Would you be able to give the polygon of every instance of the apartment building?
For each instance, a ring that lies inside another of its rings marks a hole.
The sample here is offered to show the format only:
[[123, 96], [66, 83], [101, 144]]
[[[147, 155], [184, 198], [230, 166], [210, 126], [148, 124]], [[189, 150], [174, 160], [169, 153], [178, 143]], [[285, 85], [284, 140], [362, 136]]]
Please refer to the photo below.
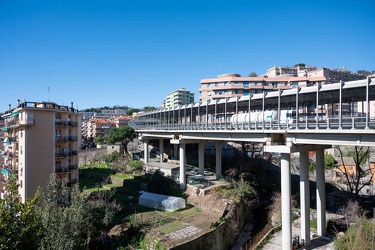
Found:
[[178, 107], [176, 106], [192, 103], [194, 102], [194, 93], [184, 88], [180, 88], [168, 94], [167, 95], [166, 100], [164, 105], [162, 106], [169, 107]]
[[315, 77], [282, 76], [274, 77], [243, 77], [239, 74], [234, 74], [223, 74], [216, 78], [203, 79], [200, 81], [201, 87], [199, 90], [200, 94], [199, 100], [204, 102], [223, 98], [227, 97], [244, 96], [280, 89], [287, 89], [297, 87], [297, 86], [302, 87], [312, 86], [316, 84], [323, 84], [327, 82], [326, 78], [321, 76]]
[[1, 156], [0, 160], [1, 170], [1, 180], [2, 186], [0, 192], [2, 198], [4, 194], [4, 184], [11, 178], [16, 178], [19, 185], [19, 193], [23, 203], [28, 198], [34, 196], [37, 187], [45, 187], [49, 180], [51, 174], [55, 173], [61, 178], [67, 180], [68, 186], [78, 185], [78, 161], [77, 150], [79, 149], [81, 136], [80, 117], [78, 111], [73, 108], [73, 103], [70, 107], [58, 105], [52, 102], [18, 102], [18, 106], [5, 112], [2, 116], [4, 123], [1, 129], [5, 132], [4, 139], [1, 146]]
[[324, 77], [327, 79], [327, 83], [336, 83], [341, 81], [351, 81], [364, 79], [368, 76], [365, 71], [358, 71], [361, 73], [354, 73], [344, 67], [341, 69], [330, 69], [323, 67], [319, 68], [312, 66], [296, 65], [296, 67], [280, 66], [275, 66], [267, 70], [267, 72], [263, 75], [269, 78], [276, 77], [290, 76], [291, 77]]
[[106, 137], [106, 136], [110, 130], [112, 128], [116, 127], [116, 123], [109, 119], [102, 119], [96, 118], [98, 119], [91, 119], [85, 123], [87, 127], [86, 128], [86, 132], [85, 130], [84, 134], [87, 135], [86, 139], [90, 140], [96, 137], [97, 136]]
[[111, 119], [117, 116], [126, 116], [127, 114], [127, 110], [125, 109], [103, 109], [99, 112], [94, 112], [90, 111], [84, 112], [81, 111], [80, 113], [82, 117], [82, 120], [86, 121], [92, 119]]
[[128, 125], [129, 121], [133, 120], [133, 118], [129, 116], [125, 115], [120, 115], [122, 116], [117, 116], [112, 119], [112, 120], [115, 124], [116, 128], [120, 128], [119, 127]]

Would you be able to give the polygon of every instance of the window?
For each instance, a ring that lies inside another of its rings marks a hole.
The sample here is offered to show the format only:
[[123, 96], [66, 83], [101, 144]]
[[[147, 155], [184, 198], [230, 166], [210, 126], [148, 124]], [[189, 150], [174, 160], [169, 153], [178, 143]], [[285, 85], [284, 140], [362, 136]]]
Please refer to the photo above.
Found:
[[244, 96], [248, 96], [249, 94], [249, 90], [243, 90], [243, 92]]
[[228, 82], [224, 82], [224, 86], [227, 86], [228, 84]]
[[211, 84], [209, 82], [207, 85], [208, 89], [209, 88]]
[[219, 86], [218, 85], [217, 81], [215, 84], [215, 87]]
[[258, 84], [258, 82], [254, 82], [254, 85], [257, 86]]
[[237, 86], [238, 84], [238, 82], [232, 82], [234, 83], [232, 84]]
[[234, 94], [238, 94], [238, 90], [234, 90]]
[[243, 86], [245, 87], [249, 87], [249, 82], [243, 82]]

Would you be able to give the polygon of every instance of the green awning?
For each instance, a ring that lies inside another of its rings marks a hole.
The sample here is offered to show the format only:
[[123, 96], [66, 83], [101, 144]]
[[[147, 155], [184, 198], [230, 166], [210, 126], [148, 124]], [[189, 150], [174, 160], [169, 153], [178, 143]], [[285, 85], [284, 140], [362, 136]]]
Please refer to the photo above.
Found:
[[6, 118], [10, 118], [15, 116], [19, 114], [19, 113], [17, 110], [16, 112], [9, 114], [4, 115], [1, 117]]

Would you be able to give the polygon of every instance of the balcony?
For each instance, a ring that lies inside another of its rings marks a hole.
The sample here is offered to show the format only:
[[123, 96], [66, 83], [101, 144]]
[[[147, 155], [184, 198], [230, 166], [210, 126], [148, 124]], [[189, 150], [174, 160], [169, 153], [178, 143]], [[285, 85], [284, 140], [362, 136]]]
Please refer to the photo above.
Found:
[[68, 172], [68, 168], [64, 167], [59, 167], [55, 169], [56, 174], [57, 173], [61, 173]]
[[56, 136], [55, 138], [55, 142], [66, 142], [66, 137], [62, 136]]
[[72, 141], [77, 141], [77, 136], [68, 136], [67, 139], [67, 141], [74, 142]]
[[70, 127], [77, 127], [77, 122], [74, 122], [68, 121], [67, 125]]
[[19, 125], [28, 126], [34, 126], [35, 124], [35, 119], [29, 118], [23, 120], [19, 120]]
[[58, 127], [63, 127], [67, 126], [66, 122], [60, 121], [55, 121], [55, 126]]
[[70, 164], [72, 165], [68, 165], [68, 169], [71, 170], [77, 170], [78, 169], [78, 165], [74, 164]]
[[71, 151], [63, 152], [56, 152], [55, 155], [56, 158], [62, 158], [72, 156], [77, 155], [77, 151], [73, 150], [69, 150]]

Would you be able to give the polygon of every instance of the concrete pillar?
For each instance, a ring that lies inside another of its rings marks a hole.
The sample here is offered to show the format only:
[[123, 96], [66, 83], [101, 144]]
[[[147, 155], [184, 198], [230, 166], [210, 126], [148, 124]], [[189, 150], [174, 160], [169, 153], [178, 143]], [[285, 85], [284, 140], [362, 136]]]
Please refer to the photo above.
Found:
[[310, 200], [309, 177], [309, 164], [308, 151], [303, 149], [300, 153], [300, 194], [301, 216], [301, 234], [300, 238], [305, 241], [306, 246], [310, 245]]
[[185, 158], [186, 154], [185, 149], [186, 148], [184, 143], [180, 143], [182, 144], [179, 144], [179, 148], [180, 152], [179, 152], [180, 170], [180, 174], [179, 178], [180, 184], [180, 189], [185, 189], [186, 185], [186, 175]]
[[219, 141], [218, 140], [215, 144], [216, 148], [216, 179], [218, 179], [218, 180], [222, 177], [221, 170], [222, 169], [221, 166], [222, 165], [221, 158], [222, 158], [221, 155], [221, 145]]
[[163, 161], [164, 155], [163, 157], [164, 153], [163, 149], [164, 147], [164, 139], [159, 139], [159, 156], [161, 164]]
[[148, 144], [148, 140], [144, 140], [143, 143], [144, 154], [143, 159], [144, 159], [144, 163], [149, 163], [149, 159]]
[[325, 236], [326, 234], [326, 202], [325, 185], [325, 181], [324, 158], [324, 149], [319, 147], [316, 151], [316, 193], [317, 215], [317, 230], [318, 235]]
[[291, 206], [291, 183], [290, 160], [290, 153], [281, 153], [281, 187], [282, 209], [282, 250], [290, 250], [292, 247], [292, 239]]
[[198, 156], [199, 160], [198, 158], [199, 164], [199, 174], [203, 175], [204, 173], [204, 147], [205, 143], [206, 142], [202, 141], [200, 143], [199, 141], [198, 148]]
[[178, 144], [174, 144], [174, 148], [173, 153], [174, 159], [177, 159], [178, 155]]

